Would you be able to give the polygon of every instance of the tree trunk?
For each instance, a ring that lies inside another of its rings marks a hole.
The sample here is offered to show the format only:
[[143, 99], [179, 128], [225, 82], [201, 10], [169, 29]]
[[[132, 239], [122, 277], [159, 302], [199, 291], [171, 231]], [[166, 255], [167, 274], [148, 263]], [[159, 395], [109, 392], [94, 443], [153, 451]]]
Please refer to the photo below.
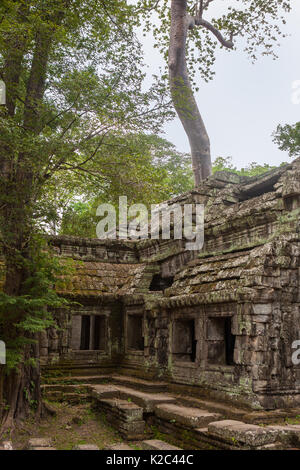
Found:
[[191, 151], [194, 176], [196, 188], [199, 185], [200, 181], [211, 175], [211, 166], [210, 143], [208, 135], [193, 94], [191, 85], [188, 74], [186, 59], [186, 45], [188, 30], [187, 0], [171, 0], [171, 25], [169, 55], [169, 74], [172, 99], [177, 113], [182, 123], [189, 140]]
[[[32, 411], [38, 419], [40, 417], [42, 404], [40, 385], [40, 370], [38, 362], [38, 343], [24, 349], [22, 361], [17, 370], [12, 372], [8, 375], [3, 375], [3, 404], [0, 416], [1, 420], [1, 431], [0, 435], [8, 430], [12, 430], [18, 421], [29, 416]], [[35, 357], [38, 366], [27, 365], [26, 361]]]
[[[11, 202], [7, 202], [6, 206], [1, 212], [1, 217], [7, 222], [2, 228], [3, 252], [5, 258], [6, 274], [3, 292], [11, 296], [25, 295], [24, 283], [30, 274], [25, 263], [31, 259], [29, 244], [31, 227], [30, 218], [30, 210], [24, 206], [24, 190], [30, 200], [30, 190], [25, 183], [21, 191], [16, 189], [21, 186], [16, 181], [10, 185], [11, 195]], [[2, 393], [2, 406], [0, 412], [1, 433], [13, 429], [15, 422], [26, 417], [33, 411], [39, 416], [41, 409], [39, 354], [38, 342], [31, 344], [23, 345], [20, 350], [21, 360], [17, 368], [9, 371], [5, 368], [1, 371]], [[20, 331], [15, 325], [24, 319], [25, 311], [16, 311], [13, 316], [6, 314], [3, 320], [3, 339], [8, 346], [20, 337]], [[37, 340], [36, 334], [23, 332], [22, 335], [26, 336], [26, 340]], [[36, 364], [31, 363], [33, 358]]]

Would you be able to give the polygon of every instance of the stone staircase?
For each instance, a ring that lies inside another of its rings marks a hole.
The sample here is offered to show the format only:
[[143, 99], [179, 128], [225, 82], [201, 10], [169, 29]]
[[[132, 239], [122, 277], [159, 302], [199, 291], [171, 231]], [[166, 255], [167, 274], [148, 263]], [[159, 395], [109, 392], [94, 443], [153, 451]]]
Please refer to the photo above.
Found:
[[[257, 414], [225, 404], [197, 398], [189, 397], [174, 393], [169, 393], [167, 383], [161, 382], [155, 382], [119, 375], [112, 376], [62, 377], [48, 381], [43, 387], [43, 396], [49, 400], [73, 402], [91, 401], [94, 408], [100, 413], [104, 415], [108, 423], [118, 430], [123, 438], [128, 441], [143, 441], [141, 447], [147, 449], [170, 449], [175, 446], [189, 450], [194, 449], [278, 449], [292, 447], [300, 448], [300, 425], [279, 426], [261, 425], [251, 423], [251, 419]], [[153, 438], [156, 434], [161, 434], [166, 442]], [[155, 441], [164, 443], [162, 444], [152, 443]]]
[[65, 384], [54, 384], [48, 385], [42, 385], [42, 391], [43, 397], [47, 398], [47, 400], [52, 401], [61, 402], [65, 401], [73, 405], [85, 402], [91, 401], [90, 384], [79, 384], [75, 385]]
[[149, 381], [141, 379], [128, 376], [117, 375], [113, 375], [109, 380], [111, 384], [121, 385], [135, 389], [143, 392], [154, 393], [162, 393], [168, 391], [168, 385], [166, 382], [154, 381]]
[[117, 429], [123, 438], [129, 441], [132, 440], [142, 440], [145, 436], [145, 422], [143, 419], [143, 408], [131, 402], [117, 398], [97, 398], [98, 410], [104, 413], [106, 419], [111, 425]]

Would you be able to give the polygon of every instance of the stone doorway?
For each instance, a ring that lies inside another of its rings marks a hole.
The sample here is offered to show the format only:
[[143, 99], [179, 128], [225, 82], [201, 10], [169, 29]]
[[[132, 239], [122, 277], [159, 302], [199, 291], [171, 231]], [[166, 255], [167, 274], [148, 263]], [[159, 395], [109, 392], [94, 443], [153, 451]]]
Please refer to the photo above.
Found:
[[235, 336], [231, 332], [231, 325], [232, 317], [209, 317], [207, 324], [207, 343], [208, 351], [207, 358], [208, 364], [223, 365], [234, 365], [234, 358]]
[[144, 351], [144, 346], [143, 323], [143, 316], [139, 315], [134, 315], [128, 314], [127, 319], [127, 348], [137, 351]]
[[195, 338], [195, 319], [179, 319], [174, 321], [173, 328], [173, 338], [172, 351], [173, 357], [175, 361], [190, 362], [196, 362], [196, 357], [197, 341]]

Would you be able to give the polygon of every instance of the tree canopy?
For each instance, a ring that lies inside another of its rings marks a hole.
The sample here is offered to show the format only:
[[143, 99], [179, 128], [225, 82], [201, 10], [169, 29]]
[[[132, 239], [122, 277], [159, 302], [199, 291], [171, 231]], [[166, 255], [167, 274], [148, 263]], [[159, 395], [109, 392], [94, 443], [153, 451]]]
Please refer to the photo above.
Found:
[[300, 157], [300, 122], [295, 123], [297, 124], [292, 125], [288, 124], [284, 125], [279, 125], [273, 135], [274, 137], [274, 142], [278, 145], [280, 150], [287, 151], [290, 157]]
[[[255, 61], [259, 55], [270, 55], [276, 58], [276, 47], [279, 43], [279, 38], [286, 36], [282, 31], [282, 27], [285, 23], [285, 13], [290, 12], [290, 0], [271, 0], [267, 2], [259, 0], [245, 0], [230, 2], [222, 2], [218, 0], [171, 0], [171, 4], [168, 0], [139, 0], [137, 8], [141, 10], [145, 20], [145, 31], [153, 30], [156, 41], [156, 45], [168, 60], [169, 82], [173, 103], [189, 140], [195, 181], [195, 186], [199, 185], [200, 181], [210, 175], [212, 170], [209, 133], [206, 128], [193, 93], [193, 86], [197, 89], [198, 77], [194, 74], [199, 70], [201, 79], [210, 80], [214, 74], [213, 66], [216, 58], [217, 46], [231, 51], [241, 46], [251, 60]], [[156, 13], [156, 22], [152, 19]]]
[[[73, 193], [81, 173], [105, 181], [105, 171], [99, 171], [101, 166], [114, 166], [104, 154], [112, 155], [111, 147], [122, 145], [127, 135], [149, 131], [157, 133], [170, 113], [169, 98], [164, 85], [157, 79], [147, 91], [143, 85], [143, 53], [134, 31], [135, 9], [124, 0], [3, 0], [0, 5], [0, 78], [6, 85], [6, 105], [0, 107], [0, 220], [1, 241], [5, 262], [5, 278], [0, 300], [0, 328], [7, 346], [8, 362], [4, 384], [5, 409], [0, 410], [0, 417], [7, 427], [12, 426], [14, 419], [26, 415], [33, 402], [38, 415], [41, 410], [37, 339], [38, 332], [49, 325], [48, 307], [58, 306], [60, 301], [53, 291], [53, 280], [59, 268], [49, 259], [46, 263], [37, 235], [49, 210], [55, 208], [46, 197], [59, 180], [58, 191], [64, 180]], [[115, 156], [119, 160], [118, 171], [122, 171], [121, 158], [116, 149]], [[76, 176], [72, 179], [67, 177], [71, 173]]]

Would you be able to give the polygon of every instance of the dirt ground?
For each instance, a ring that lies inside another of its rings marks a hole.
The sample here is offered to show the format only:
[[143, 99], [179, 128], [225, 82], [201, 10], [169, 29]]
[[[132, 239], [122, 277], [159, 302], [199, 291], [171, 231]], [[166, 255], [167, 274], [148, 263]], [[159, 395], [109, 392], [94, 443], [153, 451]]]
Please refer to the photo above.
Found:
[[[70, 405], [66, 403], [51, 403], [51, 407], [55, 409], [57, 415], [53, 416], [47, 416], [37, 423], [33, 419], [29, 419], [24, 422], [14, 431], [10, 437], [12, 441], [14, 449], [19, 450], [24, 449], [27, 443], [30, 438], [51, 438], [54, 447], [58, 450], [71, 450], [75, 445], [82, 444], [96, 444], [100, 449], [104, 449], [106, 446], [120, 442], [123, 442], [120, 436], [106, 421], [105, 416], [94, 412], [91, 408], [90, 404]], [[133, 449], [138, 449], [137, 443], [130, 443]]]

